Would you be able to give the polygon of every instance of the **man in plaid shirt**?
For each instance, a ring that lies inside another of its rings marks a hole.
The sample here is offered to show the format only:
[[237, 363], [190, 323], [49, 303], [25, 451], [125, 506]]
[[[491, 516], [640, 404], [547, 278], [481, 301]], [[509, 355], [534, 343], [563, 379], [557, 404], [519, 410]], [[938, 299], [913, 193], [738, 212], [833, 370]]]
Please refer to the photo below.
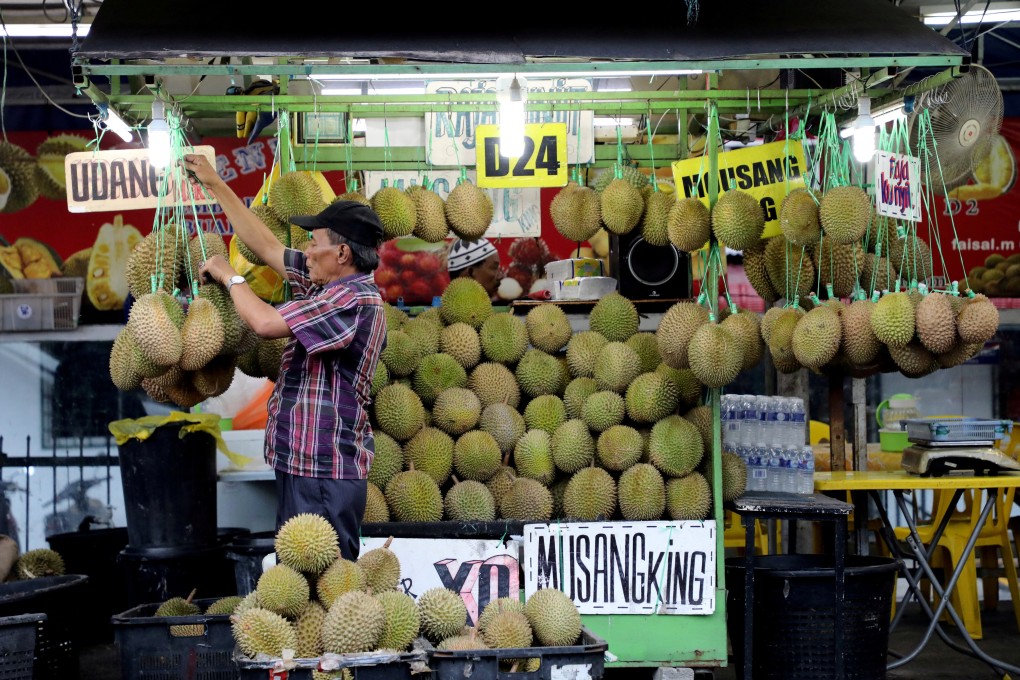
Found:
[[216, 198], [240, 239], [289, 282], [293, 298], [275, 307], [261, 300], [223, 258], [215, 255], [200, 266], [202, 277], [225, 285], [241, 317], [262, 338], [291, 338], [283, 354], [280, 374], [268, 403], [265, 459], [275, 469], [277, 492], [277, 529], [292, 516], [310, 512], [327, 518], [337, 531], [342, 557], [353, 561], [358, 557], [360, 525], [366, 502], [368, 472], [374, 453], [374, 440], [367, 412], [371, 382], [387, 335], [383, 304], [372, 274], [379, 261], [377, 249], [383, 234], [380, 220], [370, 207], [353, 201], [335, 201], [317, 215], [291, 217], [292, 224], [310, 229], [312, 239], [304, 252], [284, 247], [267, 227], [240, 200], [201, 155], [187, 155], [184, 164]]

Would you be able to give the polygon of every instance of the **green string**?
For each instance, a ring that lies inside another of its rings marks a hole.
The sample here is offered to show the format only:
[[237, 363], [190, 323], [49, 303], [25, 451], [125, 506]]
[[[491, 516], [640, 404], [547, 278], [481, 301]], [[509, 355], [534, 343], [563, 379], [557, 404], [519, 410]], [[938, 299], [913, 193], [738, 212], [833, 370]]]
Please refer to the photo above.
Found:
[[623, 179], [623, 174], [622, 170], [623, 162], [623, 154], [622, 131], [619, 125], [616, 126], [617, 144], [617, 161], [614, 170], [614, 175], [615, 179]]
[[353, 155], [352, 151], [353, 143], [353, 121], [349, 107], [347, 112], [346, 129], [345, 160], [345, 187], [348, 192], [358, 192], [358, 181], [355, 176], [353, 164]]
[[648, 144], [651, 169], [651, 179], [653, 187], [653, 192], [659, 192], [657, 181], [654, 154], [654, 146], [652, 142], [652, 133], [650, 124], [651, 112], [650, 105], [646, 119], [646, 135]]

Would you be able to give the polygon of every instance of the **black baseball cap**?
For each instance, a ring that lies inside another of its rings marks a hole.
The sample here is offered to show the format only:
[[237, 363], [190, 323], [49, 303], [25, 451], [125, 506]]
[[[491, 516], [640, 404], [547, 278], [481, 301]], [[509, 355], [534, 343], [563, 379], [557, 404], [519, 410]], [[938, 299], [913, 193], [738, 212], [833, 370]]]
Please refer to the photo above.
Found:
[[353, 242], [374, 247], [379, 245], [383, 235], [383, 229], [378, 216], [371, 207], [356, 201], [340, 200], [332, 203], [316, 215], [307, 215], [291, 216], [291, 224], [312, 230], [325, 228], [333, 230]]

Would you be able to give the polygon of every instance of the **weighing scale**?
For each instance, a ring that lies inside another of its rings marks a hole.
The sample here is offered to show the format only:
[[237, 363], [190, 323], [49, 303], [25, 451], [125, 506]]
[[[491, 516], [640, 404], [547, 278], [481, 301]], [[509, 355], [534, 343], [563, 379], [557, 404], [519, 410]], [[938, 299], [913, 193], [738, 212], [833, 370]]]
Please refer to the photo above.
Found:
[[967, 418], [956, 419], [940, 418], [921, 418], [902, 420], [910, 443], [903, 451], [901, 465], [906, 471], [923, 476], [941, 476], [949, 474], [994, 475], [1001, 471], [1020, 471], [1020, 463], [993, 446], [995, 442], [1011, 431], [1013, 422], [987, 419]]

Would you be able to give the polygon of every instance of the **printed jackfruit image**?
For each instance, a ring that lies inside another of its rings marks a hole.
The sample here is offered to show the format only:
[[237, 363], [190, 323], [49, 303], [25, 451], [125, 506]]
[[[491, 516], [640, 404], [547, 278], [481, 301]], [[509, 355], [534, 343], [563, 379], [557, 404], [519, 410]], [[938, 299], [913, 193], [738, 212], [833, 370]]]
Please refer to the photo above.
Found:
[[949, 192], [948, 196], [961, 201], [974, 200], [985, 200], [995, 198], [1011, 190], [1016, 181], [1017, 171], [1015, 156], [1007, 139], [1000, 135], [993, 135], [990, 141], [991, 149], [987, 157], [973, 169], [973, 178], [974, 182], [957, 188]]

